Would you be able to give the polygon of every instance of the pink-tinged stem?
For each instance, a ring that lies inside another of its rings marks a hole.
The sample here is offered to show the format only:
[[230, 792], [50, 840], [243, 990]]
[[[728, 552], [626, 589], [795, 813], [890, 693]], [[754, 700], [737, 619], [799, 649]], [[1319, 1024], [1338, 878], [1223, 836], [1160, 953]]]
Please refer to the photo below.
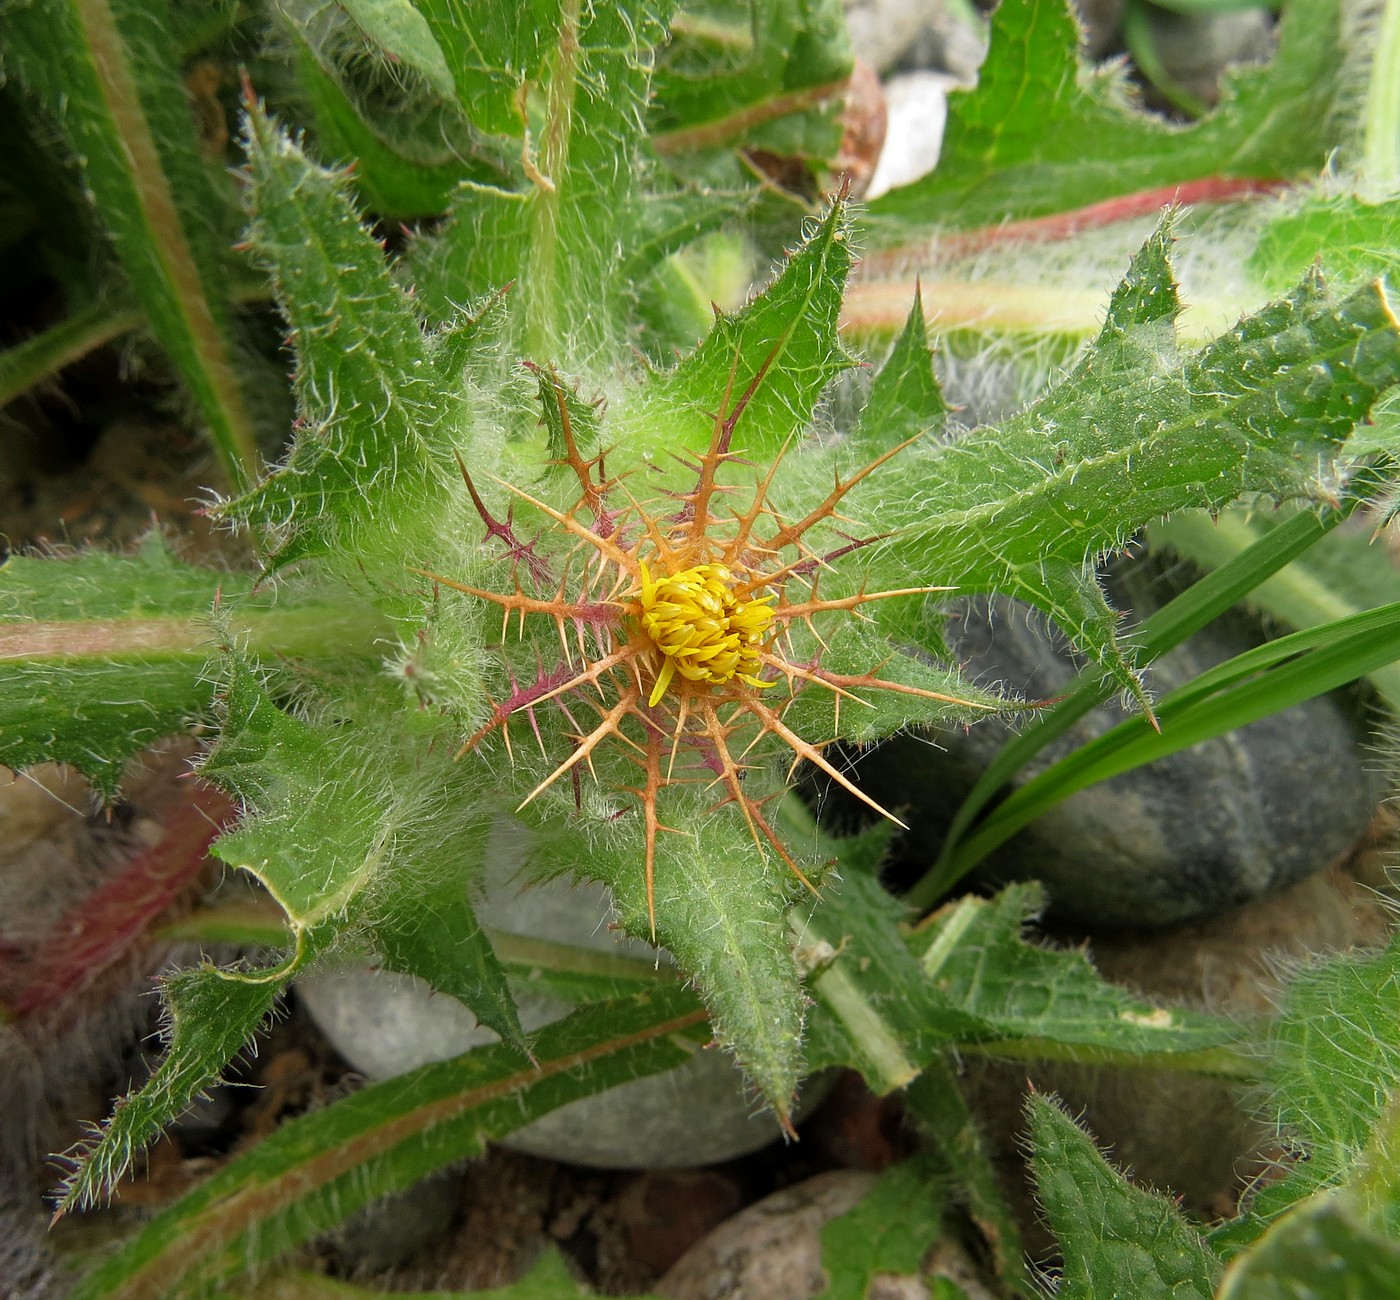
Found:
[[[940, 257], [962, 257], [1004, 243], [1041, 243], [1067, 238], [1079, 232], [1154, 213], [1171, 204], [1219, 203], [1275, 193], [1287, 187], [1282, 180], [1215, 176], [1123, 195], [1071, 211], [970, 230], [941, 234], [933, 241]], [[861, 261], [866, 273], [893, 265], [907, 265], [912, 252], [908, 246], [870, 252]]]
[[21, 978], [7, 1011], [16, 1019], [55, 1013], [73, 996], [140, 946], [158, 918], [199, 880], [212, 840], [237, 816], [233, 802], [213, 787], [197, 781], [181, 782], [181, 798], [163, 818], [159, 842], [135, 852], [113, 875], [64, 915], [40, 943], [30, 961], [14, 973]]

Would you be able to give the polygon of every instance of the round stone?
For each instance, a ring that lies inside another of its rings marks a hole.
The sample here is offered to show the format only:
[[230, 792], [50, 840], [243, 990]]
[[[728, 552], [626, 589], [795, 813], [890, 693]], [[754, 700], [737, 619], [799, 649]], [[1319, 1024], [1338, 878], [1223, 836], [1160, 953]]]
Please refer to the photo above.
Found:
[[[499, 1140], [502, 1146], [573, 1163], [608, 1168], [680, 1168], [720, 1162], [754, 1151], [781, 1135], [773, 1114], [762, 1109], [733, 1059], [723, 1051], [698, 1049], [686, 1064], [662, 1074], [645, 1077], [565, 1105]], [[353, 1067], [374, 1081], [499, 1040], [465, 1006], [413, 978], [362, 966], [314, 974], [298, 982], [298, 994], [320, 1029]], [[656, 958], [656, 949], [608, 928], [613, 915], [611, 894], [604, 886], [556, 881], [525, 885], [518, 876], [522, 845], [519, 829], [503, 821], [493, 833], [484, 898], [477, 905], [478, 918], [486, 928], [623, 955]], [[527, 1033], [569, 1013], [574, 1008], [562, 999], [517, 985], [515, 991], [522, 1025]], [[793, 1112], [796, 1120], [810, 1112], [829, 1088], [829, 1079], [819, 1078], [807, 1082]]]
[[[1047, 884], [1054, 918], [1093, 928], [1155, 927], [1219, 912], [1322, 870], [1357, 843], [1383, 793], [1379, 778], [1366, 764], [1364, 731], [1343, 699], [1331, 694], [1073, 794], [999, 848], [972, 881], [986, 886], [1033, 877]], [[896, 869], [915, 878], [937, 857], [955, 810], [1017, 724], [992, 719], [968, 729], [897, 738], [859, 757], [855, 766], [863, 788], [910, 824]], [[1033, 700], [1052, 700], [1066, 692], [1083, 663], [1044, 620], [1011, 600], [974, 601], [948, 628], [952, 656], [979, 684], [998, 684]], [[1265, 639], [1255, 620], [1234, 612], [1152, 664], [1146, 681], [1157, 697]], [[1141, 561], [1108, 574], [1112, 602], [1138, 622], [1176, 592], [1161, 563]], [[1136, 712], [1122, 701], [1110, 701], [1037, 756], [1015, 779], [1016, 786]]]

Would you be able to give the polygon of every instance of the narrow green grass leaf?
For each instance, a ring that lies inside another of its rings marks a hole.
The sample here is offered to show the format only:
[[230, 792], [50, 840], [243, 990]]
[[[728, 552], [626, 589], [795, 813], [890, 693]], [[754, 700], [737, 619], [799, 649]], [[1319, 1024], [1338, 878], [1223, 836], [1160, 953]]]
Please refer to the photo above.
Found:
[[[1349, 531], [1331, 533], [1286, 567], [1250, 591], [1244, 600], [1249, 606], [1300, 630], [1361, 612], [1378, 604], [1400, 601], [1400, 576], [1377, 537]], [[1148, 542], [1153, 549], [1165, 547], [1210, 571], [1275, 533], [1287, 521], [1236, 508], [1213, 518], [1189, 511], [1148, 527]], [[1400, 668], [1388, 663], [1369, 672], [1368, 679], [1392, 708], [1400, 708]]]
[[947, 859], [946, 868], [952, 880], [958, 878], [1011, 835], [1074, 792], [1271, 715], [1343, 685], [1400, 660], [1400, 602], [1366, 611], [1267, 643], [1202, 674], [1158, 702], [1157, 728], [1141, 717], [1131, 718], [1065, 756], [1009, 795]]
[[1055, 1102], [1034, 1095], [1027, 1100], [1033, 1147], [1032, 1163], [1040, 1199], [1064, 1254], [1063, 1277], [1055, 1294], [1065, 1300], [1112, 1300], [1131, 1295], [1137, 1300], [1211, 1300], [1221, 1265], [1205, 1242], [1165, 1197], [1134, 1187], [1109, 1166], [1091, 1138]]
[[480, 1154], [487, 1140], [507, 1134], [554, 1108], [626, 1081], [681, 1065], [703, 1037], [705, 1016], [689, 992], [674, 985], [623, 1001], [589, 1007], [543, 1029], [535, 1043], [538, 1065], [522, 1068], [513, 1048], [497, 1044], [372, 1085], [339, 1102], [286, 1123], [254, 1149], [238, 1157], [155, 1218], [119, 1253], [96, 1266], [72, 1291], [73, 1300], [151, 1300], [195, 1290], [233, 1272], [273, 1258], [338, 1223], [366, 1203], [407, 1186], [446, 1164]]
[[1271, 65], [1227, 70], [1218, 108], [1201, 122], [1184, 128], [1132, 108], [1120, 68], [1088, 69], [1078, 62], [1078, 28], [1064, 0], [1006, 0], [992, 16], [990, 47], [975, 90], [953, 96], [939, 165], [930, 175], [878, 198], [871, 205], [872, 229], [883, 243], [907, 239], [931, 227], [969, 228], [1077, 209], [1125, 195], [1210, 178], [1298, 178], [1318, 171], [1336, 145], [1345, 50], [1340, 5], [1334, 0], [1288, 6], [1280, 27], [1278, 45]]
[[[1339, 507], [1295, 513], [1271, 533], [1235, 554], [1147, 620], [1134, 637], [1140, 661], [1145, 664], [1185, 640], [1310, 549], [1353, 512], [1362, 498], [1350, 492]], [[979, 813], [1035, 754], [1060, 736], [1113, 693], [1113, 686], [1092, 668], [1081, 674], [1074, 689], [1061, 701], [1036, 717], [1027, 727], [1007, 741], [963, 801], [949, 829], [938, 863], [905, 895], [910, 905], [921, 910], [930, 906], [959, 880], [963, 868], [953, 863], [961, 842]]]

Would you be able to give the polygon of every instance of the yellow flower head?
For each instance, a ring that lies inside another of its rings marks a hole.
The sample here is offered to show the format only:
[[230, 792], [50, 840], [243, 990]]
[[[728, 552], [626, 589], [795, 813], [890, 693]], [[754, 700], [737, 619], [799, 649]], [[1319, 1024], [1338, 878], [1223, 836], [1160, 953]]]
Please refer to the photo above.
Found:
[[657, 706], [676, 672], [688, 681], [720, 686], [734, 678], [760, 689], [777, 683], [759, 678], [763, 663], [761, 655], [773, 623], [772, 596], [740, 598], [736, 594], [733, 576], [724, 565], [712, 563], [695, 566], [653, 582], [646, 562], [641, 562], [641, 625], [663, 657], [647, 706]]

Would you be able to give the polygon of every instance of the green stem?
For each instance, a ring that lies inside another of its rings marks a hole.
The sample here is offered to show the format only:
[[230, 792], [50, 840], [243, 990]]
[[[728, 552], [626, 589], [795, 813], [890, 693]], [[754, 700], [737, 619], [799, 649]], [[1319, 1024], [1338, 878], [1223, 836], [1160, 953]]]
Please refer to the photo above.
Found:
[[1400, 0], [1386, 0], [1375, 41], [1364, 113], [1362, 170], [1365, 181], [1378, 192], [1391, 193], [1400, 182]]
[[127, 159], [129, 178], [150, 238], [151, 251], [166, 281], [170, 302], [181, 317], [201, 373], [189, 377], [201, 397], [217, 451], [232, 482], [240, 487], [254, 480], [259, 461], [255, 436], [191, 247], [182, 224], [155, 139], [142, 106], [136, 82], [109, 0], [71, 0], [74, 17], [89, 51], [100, 94]]
[[560, 184], [565, 183], [571, 140], [579, 54], [580, 0], [563, 0], [559, 23], [559, 37], [547, 89], [545, 121], [541, 137], [538, 169], [529, 163], [527, 138], [526, 171], [536, 188], [531, 197], [533, 233], [530, 245], [531, 270], [525, 286], [527, 293], [527, 347], [530, 354], [542, 358], [554, 357], [560, 349], [557, 314], [555, 310], [556, 268], [559, 240]]
[[0, 354], [0, 407], [6, 404], [96, 348], [139, 326], [143, 318], [138, 308], [130, 302], [101, 298], [40, 334], [28, 339]]
[[[149, 662], [151, 658], [206, 660], [216, 636], [206, 617], [149, 617], [40, 622], [30, 621], [0, 624], [0, 660], [73, 664], [92, 660]], [[288, 610], [242, 611], [231, 623], [228, 630], [254, 653], [273, 656], [370, 654], [393, 629], [387, 620], [359, 608], [310, 606]]]
[[1223, 1046], [1187, 1052], [1140, 1052], [1032, 1038], [976, 1043], [960, 1043], [960, 1054], [1007, 1060], [1060, 1062], [1134, 1069], [1163, 1069], [1206, 1076], [1257, 1082], [1260, 1076], [1257, 1065], [1233, 1048]]

